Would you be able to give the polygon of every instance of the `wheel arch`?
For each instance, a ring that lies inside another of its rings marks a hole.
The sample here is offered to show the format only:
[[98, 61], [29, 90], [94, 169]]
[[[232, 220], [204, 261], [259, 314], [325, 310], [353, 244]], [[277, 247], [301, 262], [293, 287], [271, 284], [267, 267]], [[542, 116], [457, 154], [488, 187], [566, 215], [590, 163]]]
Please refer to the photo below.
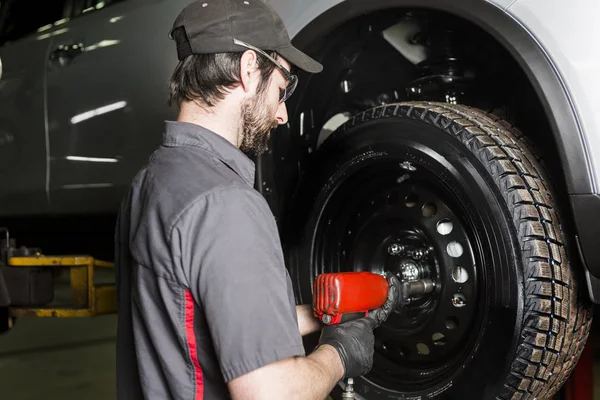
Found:
[[583, 138], [583, 132], [567, 89], [556, 67], [535, 37], [516, 20], [502, 9], [491, 3], [479, 0], [464, 0], [456, 2], [450, 2], [442, 0], [382, 0], [367, 2], [356, 0], [346, 0], [326, 10], [303, 25], [293, 39], [294, 44], [301, 48], [308, 48], [334, 28], [344, 24], [362, 15], [391, 8], [407, 7], [415, 7], [447, 12], [475, 24], [488, 33], [506, 49], [522, 69], [531, 83], [542, 105], [551, 128], [558, 152], [568, 194], [583, 194], [594, 193], [594, 177]]

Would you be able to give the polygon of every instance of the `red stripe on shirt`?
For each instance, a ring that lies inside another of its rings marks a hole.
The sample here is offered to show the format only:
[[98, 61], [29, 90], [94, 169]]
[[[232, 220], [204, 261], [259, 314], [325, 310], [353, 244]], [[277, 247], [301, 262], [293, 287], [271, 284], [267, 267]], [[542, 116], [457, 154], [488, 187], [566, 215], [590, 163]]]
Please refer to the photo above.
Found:
[[195, 376], [195, 400], [202, 400], [204, 392], [203, 373], [198, 361], [196, 340], [194, 328], [194, 301], [191, 292], [187, 290], [185, 292], [185, 323], [187, 343], [190, 355], [194, 366]]

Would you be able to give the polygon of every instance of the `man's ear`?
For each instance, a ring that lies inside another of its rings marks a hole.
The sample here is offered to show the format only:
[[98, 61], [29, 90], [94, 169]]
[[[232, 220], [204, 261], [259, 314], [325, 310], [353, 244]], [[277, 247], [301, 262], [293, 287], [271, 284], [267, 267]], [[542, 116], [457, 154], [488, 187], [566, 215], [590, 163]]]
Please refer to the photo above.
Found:
[[243, 54], [240, 61], [240, 78], [242, 89], [247, 93], [255, 90], [258, 84], [260, 76], [258, 66], [257, 56], [255, 52], [251, 50], [246, 50]]

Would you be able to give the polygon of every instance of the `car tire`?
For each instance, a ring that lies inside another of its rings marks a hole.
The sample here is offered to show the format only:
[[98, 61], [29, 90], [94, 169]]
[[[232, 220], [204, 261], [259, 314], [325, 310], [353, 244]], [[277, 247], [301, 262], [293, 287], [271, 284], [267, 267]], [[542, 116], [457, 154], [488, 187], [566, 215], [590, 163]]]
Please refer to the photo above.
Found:
[[285, 252], [299, 303], [311, 303], [313, 281], [319, 273], [364, 270], [375, 272], [392, 271], [402, 279], [429, 278], [437, 282], [434, 293], [417, 298], [406, 308], [396, 310], [376, 332], [376, 349], [372, 371], [365, 376], [354, 380], [356, 392], [365, 399], [548, 399], [561, 387], [577, 362], [587, 338], [592, 318], [591, 306], [583, 290], [582, 273], [569, 248], [548, 178], [525, 138], [518, 130], [495, 116], [466, 106], [426, 102], [387, 104], [356, 115], [335, 131], [314, 153], [283, 227]]

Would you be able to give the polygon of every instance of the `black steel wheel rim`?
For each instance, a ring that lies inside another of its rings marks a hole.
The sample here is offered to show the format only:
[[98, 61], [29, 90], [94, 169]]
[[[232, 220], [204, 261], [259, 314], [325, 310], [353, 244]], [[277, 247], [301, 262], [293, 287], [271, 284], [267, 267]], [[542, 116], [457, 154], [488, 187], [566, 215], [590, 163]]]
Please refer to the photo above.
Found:
[[312, 277], [327, 272], [355, 271], [392, 272], [403, 280], [430, 278], [437, 284], [434, 293], [413, 299], [407, 307], [395, 310], [386, 323], [376, 330], [376, 350], [374, 367], [366, 379], [389, 390], [408, 391], [420, 391], [447, 379], [468, 357], [477, 338], [483, 317], [484, 275], [478, 266], [480, 241], [471, 226], [469, 213], [450, 188], [459, 183], [459, 179], [451, 183], [453, 174], [441, 170], [443, 165], [432, 162], [425, 166], [389, 155], [384, 157], [376, 157], [348, 170], [331, 191], [320, 214], [312, 249], [313, 265]]

